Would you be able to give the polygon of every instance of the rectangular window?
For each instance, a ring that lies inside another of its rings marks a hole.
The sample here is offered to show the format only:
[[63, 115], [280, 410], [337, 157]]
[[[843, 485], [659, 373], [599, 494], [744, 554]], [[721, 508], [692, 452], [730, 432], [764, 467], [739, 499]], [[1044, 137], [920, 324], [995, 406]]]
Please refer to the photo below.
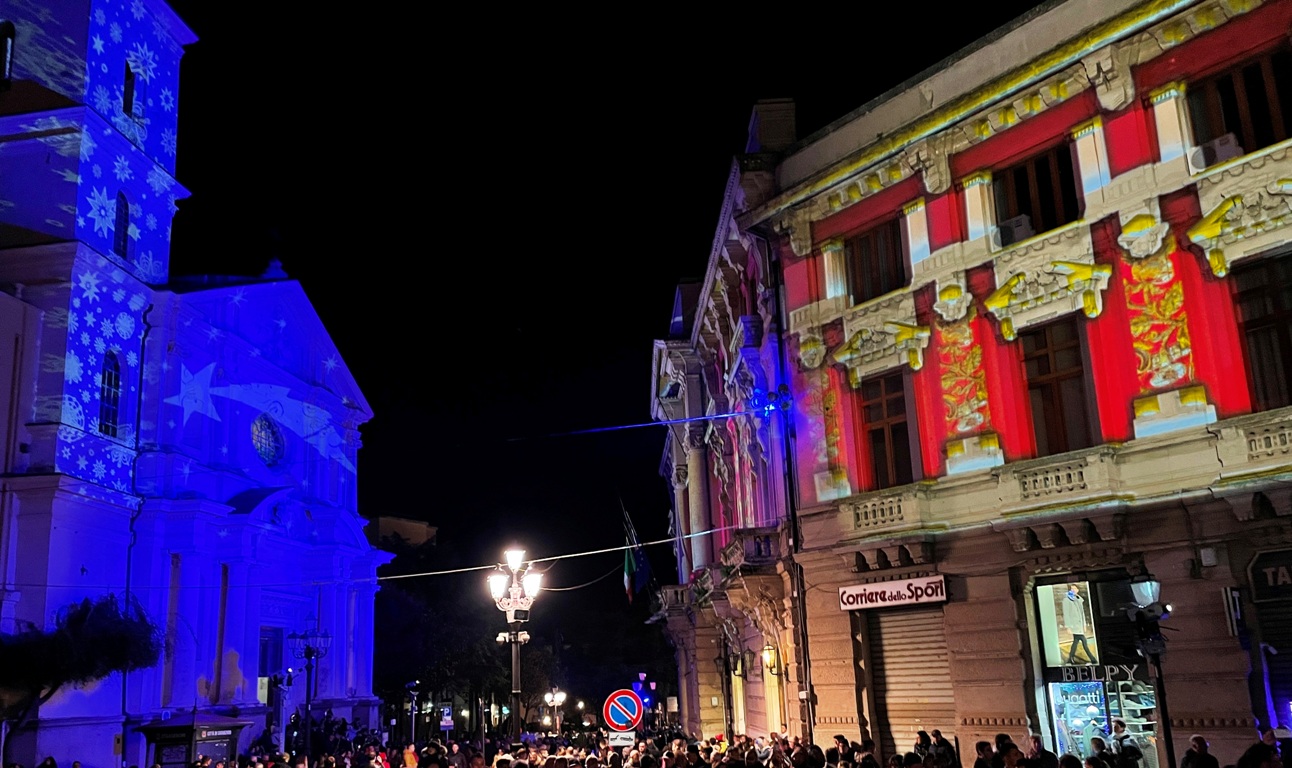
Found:
[[1065, 142], [1015, 165], [993, 173], [992, 184], [995, 197], [995, 213], [1002, 246], [1008, 246], [1032, 236], [1057, 228], [1077, 220], [1081, 215], [1075, 170], [1070, 145]]
[[1195, 142], [1202, 147], [1231, 133], [1237, 144], [1205, 154], [1200, 165], [1209, 165], [1246, 153], [1252, 152], [1288, 138], [1292, 120], [1292, 50], [1282, 47], [1196, 84], [1190, 84], [1187, 91], [1190, 117]]
[[906, 255], [901, 232], [900, 220], [894, 219], [846, 240], [845, 250], [850, 296], [853, 305], [859, 304], [889, 293], [907, 285]]
[[1288, 376], [1292, 369], [1292, 253], [1238, 265], [1234, 270], [1232, 278], [1240, 331], [1244, 340], [1250, 375], [1249, 385], [1255, 409], [1261, 411], [1292, 405]]
[[1089, 447], [1093, 444], [1091, 424], [1088, 415], [1082, 338], [1076, 319], [1055, 322], [1019, 334], [1037, 447], [1037, 456], [1046, 456]]
[[16, 28], [12, 21], [0, 20], [0, 90], [5, 90], [10, 87], [12, 80], [14, 50], [16, 35]]
[[869, 457], [876, 490], [908, 484], [914, 481], [914, 470], [910, 439], [911, 427], [908, 417], [904, 375], [900, 371], [863, 380], [859, 392], [859, 401], [862, 437]]

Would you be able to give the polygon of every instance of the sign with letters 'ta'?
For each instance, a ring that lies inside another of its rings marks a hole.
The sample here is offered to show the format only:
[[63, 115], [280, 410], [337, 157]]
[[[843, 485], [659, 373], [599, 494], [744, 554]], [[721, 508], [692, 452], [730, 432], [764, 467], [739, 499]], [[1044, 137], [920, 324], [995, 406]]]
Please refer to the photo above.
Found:
[[917, 604], [943, 602], [947, 599], [944, 576], [938, 575], [917, 578], [845, 587], [839, 588], [839, 597], [840, 609], [844, 611], [859, 610]]
[[1259, 553], [1253, 559], [1248, 569], [1253, 601], [1258, 602], [1292, 598], [1292, 549], [1286, 549]]

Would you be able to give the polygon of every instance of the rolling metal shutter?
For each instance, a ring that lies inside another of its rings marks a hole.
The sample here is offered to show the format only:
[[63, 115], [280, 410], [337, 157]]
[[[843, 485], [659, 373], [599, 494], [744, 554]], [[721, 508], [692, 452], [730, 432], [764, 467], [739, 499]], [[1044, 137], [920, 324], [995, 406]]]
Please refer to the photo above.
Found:
[[[1269, 676], [1269, 688], [1275, 710], [1281, 720], [1287, 718], [1292, 700], [1292, 601], [1283, 600], [1260, 603], [1257, 608], [1262, 640], [1278, 652], [1265, 654]], [[1263, 709], [1258, 703], [1258, 711]]]
[[941, 606], [866, 611], [875, 693], [876, 722], [871, 726], [884, 757], [911, 752], [918, 731], [940, 730], [946, 739], [955, 742], [955, 708]]

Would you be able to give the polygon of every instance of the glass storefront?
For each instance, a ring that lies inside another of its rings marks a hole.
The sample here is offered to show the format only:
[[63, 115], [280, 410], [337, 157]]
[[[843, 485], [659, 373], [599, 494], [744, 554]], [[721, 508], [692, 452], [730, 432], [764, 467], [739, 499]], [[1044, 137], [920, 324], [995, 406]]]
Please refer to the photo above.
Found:
[[1046, 579], [1035, 587], [1035, 611], [1041, 676], [1049, 706], [1049, 718], [1055, 752], [1085, 758], [1091, 754], [1090, 740], [1098, 736], [1108, 742], [1113, 718], [1121, 718], [1146, 757], [1140, 768], [1155, 768], [1156, 701], [1146, 662], [1137, 652], [1133, 624], [1125, 611], [1131, 601], [1129, 577], [1121, 570]]

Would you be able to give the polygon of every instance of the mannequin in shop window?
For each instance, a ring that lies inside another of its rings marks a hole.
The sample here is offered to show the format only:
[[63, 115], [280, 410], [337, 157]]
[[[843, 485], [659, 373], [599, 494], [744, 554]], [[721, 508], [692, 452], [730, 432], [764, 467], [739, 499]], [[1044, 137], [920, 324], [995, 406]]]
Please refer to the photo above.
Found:
[[1078, 584], [1070, 584], [1067, 592], [1062, 602], [1062, 614], [1064, 626], [1070, 631], [1072, 638], [1066, 661], [1068, 665], [1077, 665], [1076, 653], [1078, 644], [1080, 644], [1085, 660], [1079, 663], [1086, 664], [1095, 664], [1096, 660], [1087, 643], [1086, 610], [1086, 602], [1079, 589]]

